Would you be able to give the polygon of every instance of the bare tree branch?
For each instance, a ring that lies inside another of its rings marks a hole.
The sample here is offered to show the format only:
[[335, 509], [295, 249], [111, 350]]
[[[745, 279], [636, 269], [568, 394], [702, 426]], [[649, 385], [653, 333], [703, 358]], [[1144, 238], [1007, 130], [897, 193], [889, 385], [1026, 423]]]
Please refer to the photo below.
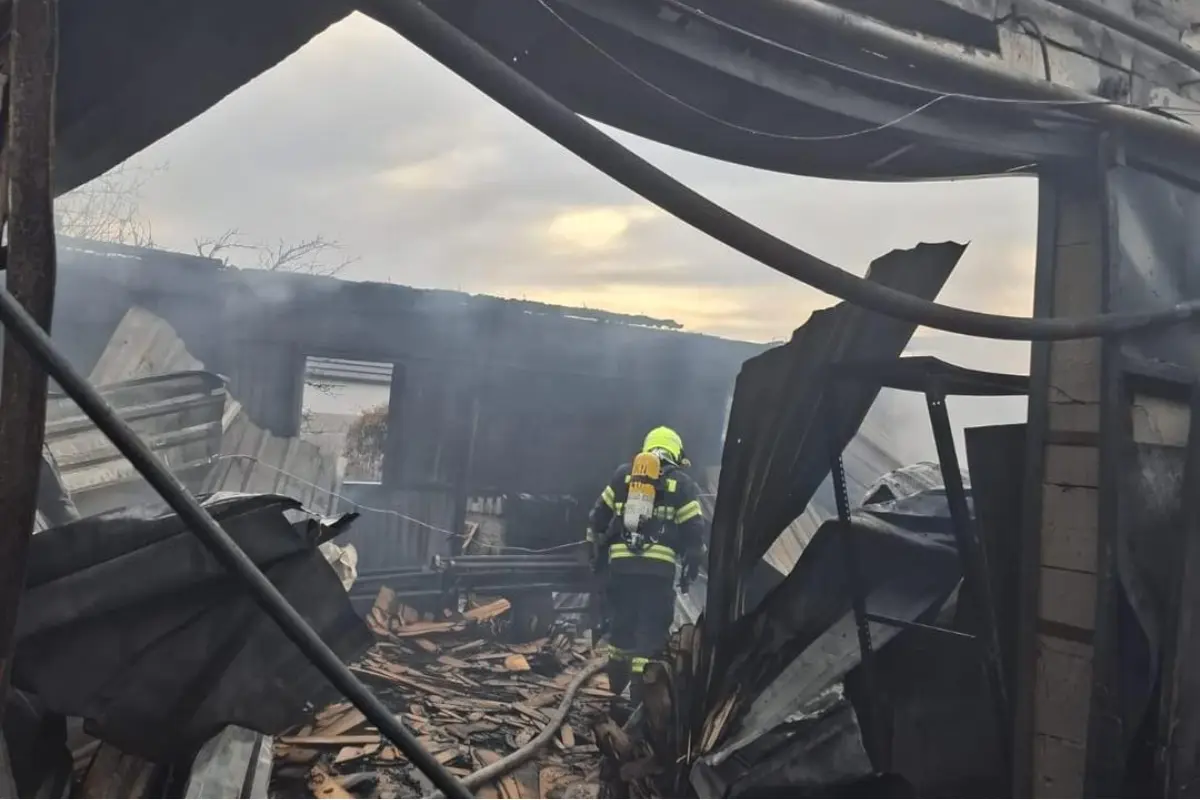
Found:
[[[124, 164], [60, 198], [55, 207], [56, 229], [65, 235], [105, 242], [145, 247], [155, 247], [152, 224], [141, 215], [140, 203], [143, 189], [155, 177], [169, 168], [166, 164], [151, 168], [135, 167]], [[194, 240], [195, 251], [201, 256], [218, 260], [228, 266], [233, 266], [233, 251], [247, 251], [254, 254], [253, 265], [266, 270], [335, 277], [358, 259], [343, 256], [340, 243], [320, 235], [291, 243], [281, 238], [275, 245], [250, 243], [239, 229], [231, 228], [214, 238], [198, 238]]]
[[387, 434], [388, 410], [387, 403], [363, 410], [351, 424], [347, 434], [344, 454], [347, 459], [347, 476], [353, 479], [377, 479], [381, 471]]
[[111, 243], [150, 247], [154, 245], [152, 225], [140, 215], [141, 191], [151, 179], [168, 168], [165, 164], [151, 168], [145, 168], [122, 165], [58, 199], [55, 204], [55, 223], [57, 231], [66, 235]]
[[198, 238], [194, 240], [196, 251], [201, 256], [219, 260], [228, 266], [233, 266], [232, 251], [237, 250], [252, 252], [255, 256], [255, 267], [263, 270], [327, 276], [337, 275], [356, 260], [343, 257], [331, 258], [330, 254], [341, 251], [340, 243], [318, 236], [293, 243], [280, 239], [276, 245], [247, 243], [240, 229], [230, 228], [216, 238]]
[[280, 271], [327, 276], [336, 276], [357, 259], [339, 257], [335, 259], [330, 258], [331, 254], [340, 253], [341, 249], [340, 243], [319, 235], [310, 239], [290, 243], [280, 239], [276, 246], [264, 245], [259, 247], [259, 268], [271, 271]]
[[241, 242], [242, 234], [238, 228], [230, 228], [216, 238], [197, 238], [193, 240], [197, 254], [203, 257], [219, 260], [229, 267], [230, 263], [227, 253], [231, 250], [257, 250], [257, 246]]
[[[140, 205], [143, 188], [155, 177], [169, 168], [166, 164], [151, 168], [136, 167], [123, 164], [60, 198], [55, 207], [56, 230], [65, 235], [96, 241], [144, 247], [155, 247], [152, 224], [141, 215]], [[254, 265], [264, 270], [335, 277], [358, 259], [342, 256], [340, 243], [320, 235], [294, 242], [281, 239], [274, 245], [249, 243], [239, 228], [231, 228], [214, 238], [195, 238], [194, 244], [197, 255], [218, 260], [228, 266], [233, 266], [232, 251], [254, 252]]]

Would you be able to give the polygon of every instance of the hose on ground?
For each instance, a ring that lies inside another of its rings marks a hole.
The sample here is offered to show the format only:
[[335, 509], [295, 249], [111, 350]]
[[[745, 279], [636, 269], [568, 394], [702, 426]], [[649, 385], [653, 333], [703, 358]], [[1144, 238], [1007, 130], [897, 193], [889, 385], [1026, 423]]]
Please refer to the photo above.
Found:
[[1185, 322], [1200, 313], [1200, 301], [1186, 302], [1155, 311], [1116, 313], [1074, 318], [1025, 318], [971, 311], [930, 302], [856, 276], [797, 248], [759, 228], [704, 197], [632, 152], [535, 85], [418, 0], [360, 0], [361, 9], [392, 29], [491, 98], [581, 158], [652, 203], [739, 252], [779, 272], [854, 305], [916, 324], [954, 333], [992, 339], [1028, 341], [1056, 341], [1116, 335]]
[[525, 745], [508, 755], [465, 777], [462, 782], [470, 790], [474, 790], [511, 772], [526, 763], [550, 742], [564, 723], [576, 696], [584, 683], [599, 672], [608, 662], [607, 656], [590, 662], [577, 674], [567, 687], [560, 703], [554, 714], [540, 733]]

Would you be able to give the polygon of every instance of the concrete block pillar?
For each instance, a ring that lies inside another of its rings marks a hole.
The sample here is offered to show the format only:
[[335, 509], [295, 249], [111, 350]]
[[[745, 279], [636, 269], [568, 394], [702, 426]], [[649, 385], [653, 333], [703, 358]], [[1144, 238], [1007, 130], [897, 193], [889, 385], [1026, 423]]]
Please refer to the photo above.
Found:
[[[1100, 438], [1102, 382], [1102, 342], [1097, 339], [1034, 345], [1029, 423], [1031, 440], [1022, 577], [1018, 651], [1015, 744], [1015, 796], [1078, 797], [1084, 794], [1098, 588]], [[1069, 176], [1041, 177], [1038, 273], [1035, 307], [1041, 316], [1084, 316], [1099, 313], [1104, 307], [1106, 200], [1098, 181]]]

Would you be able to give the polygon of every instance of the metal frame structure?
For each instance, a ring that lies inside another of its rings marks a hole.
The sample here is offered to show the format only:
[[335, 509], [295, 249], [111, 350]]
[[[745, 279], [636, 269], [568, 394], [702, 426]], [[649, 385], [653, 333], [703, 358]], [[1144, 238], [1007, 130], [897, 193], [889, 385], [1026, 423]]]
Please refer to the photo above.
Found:
[[[841, 452], [831, 447], [831, 472], [836, 501], [861, 657], [863, 683], [866, 691], [868, 721], [878, 720], [878, 698], [873, 663], [874, 652], [869, 626], [871, 622], [978, 644], [993, 700], [1004, 774], [1011, 775], [1012, 712], [1000, 648], [996, 614], [985, 551], [977, 532], [966, 495], [946, 402], [947, 396], [1020, 396], [1028, 393], [1028, 386], [1018, 385], [1013, 376], [963, 370], [951, 376], [904, 370], [905, 358], [889, 362], [835, 365], [833, 379], [879, 382], [882, 387], [922, 393], [925, 397], [949, 508], [952, 528], [963, 573], [962, 595], [970, 599], [981, 619], [981, 634], [973, 635], [928, 624], [868, 612], [850, 517], [850, 507]], [[876, 751], [886, 756], [887, 748], [881, 747]]]
[[592, 575], [586, 563], [571, 555], [549, 554], [434, 557], [432, 566], [418, 566], [360, 572], [350, 595], [352, 601], [367, 603], [372, 602], [381, 587], [387, 587], [399, 597], [411, 602], [423, 598], [441, 598], [440, 602], [452, 604], [458, 597], [468, 592], [484, 594], [499, 593], [561, 592], [586, 590]]
[[[1168, 616], [1163, 627], [1164, 633], [1158, 728], [1156, 736], [1158, 778], [1163, 797], [1188, 797], [1196, 765], [1197, 744], [1200, 740], [1200, 728], [1194, 719], [1185, 715], [1184, 710], [1195, 704], [1200, 683], [1196, 676], [1197, 648], [1186, 646], [1196, 640], [1200, 620], [1198, 596], [1200, 584], [1200, 504], [1190, 503], [1184, 509], [1180, 540], [1169, 590]], [[1200, 417], [1200, 386], [1185, 383], [1188, 393], [1189, 423], [1183, 479], [1183, 497], [1200, 496], [1200, 428], [1195, 424]]]
[[[1108, 796], [1135, 790], [1129, 782], [1147, 776], [1130, 774], [1128, 743], [1137, 732], [1127, 728], [1122, 699], [1121, 649], [1123, 642], [1118, 606], [1124, 593], [1119, 562], [1122, 537], [1136, 536], [1139, 515], [1135, 507], [1137, 493], [1123, 469], [1139, 445], [1180, 448], [1185, 458], [1181, 479], [1179, 531], [1162, 556], [1169, 566], [1165, 578], [1157, 674], [1157, 727], [1152, 734], [1155, 750], [1154, 791], [1168, 797], [1189, 796], [1196, 773], [1197, 728], [1193, 713], [1196, 684], [1189, 675], [1194, 672], [1196, 631], [1191, 610], [1194, 604], [1198, 510], [1193, 489], [1200, 478], [1200, 430], [1195, 423], [1200, 405], [1200, 387], [1193, 376], [1168, 364], [1143, 362], [1112, 347], [1108, 374], [1104, 378], [1100, 439], [1103, 444], [1099, 480], [1101, 500], [1098, 530], [1099, 539], [1092, 688], [1088, 730], [1086, 796]], [[1139, 396], [1168, 404], [1187, 415], [1187, 436], [1174, 442], [1170, 424], [1149, 439], [1140, 438], [1131, 414]]]
[[[1086, 796], [1109, 793], [1125, 780], [1127, 751], [1120, 710], [1121, 684], [1119, 613], [1121, 578], [1117, 556], [1122, 509], [1130, 498], [1121, 474], [1130, 435], [1129, 396], [1133, 384], [1158, 386], [1148, 393], [1157, 397], [1164, 386], [1179, 404], [1197, 376], [1163, 338], [1105, 338], [1083, 356], [1043, 343], [1033, 343], [1024, 494], [1014, 672], [1014, 791], [1037, 793], [1050, 785]], [[1119, 210], [1131, 207], [1130, 195], [1120, 195], [1119, 170], [1130, 166], [1120, 137], [1100, 137], [1095, 162], [1071, 171], [1044, 171], [1040, 186], [1035, 316], [1115, 310], [1128, 301], [1126, 286], [1169, 276], [1177, 297], [1195, 296], [1187, 270], [1152, 251], [1133, 256], [1154, 279], [1124, 263]], [[1082, 506], [1095, 520], [1070, 533], [1073, 549], [1067, 554], [1061, 521], [1078, 514], [1079, 496], [1095, 495]], [[1200, 187], [1183, 173], [1146, 170], [1139, 163], [1131, 169], [1193, 193]], [[1092, 576], [1091, 584], [1061, 580], [1073, 568]], [[1180, 642], [1197, 634], [1181, 625]], [[1157, 233], [1136, 229], [1135, 242]], [[1167, 666], [1174, 657], [1165, 648], [1161, 656]]]

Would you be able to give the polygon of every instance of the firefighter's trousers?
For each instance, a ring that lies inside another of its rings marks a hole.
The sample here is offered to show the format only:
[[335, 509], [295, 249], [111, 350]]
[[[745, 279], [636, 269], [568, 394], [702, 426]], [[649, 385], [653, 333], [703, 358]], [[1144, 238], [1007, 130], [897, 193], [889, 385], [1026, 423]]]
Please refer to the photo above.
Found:
[[612, 691], [619, 696], [631, 684], [631, 699], [636, 705], [641, 699], [641, 676], [649, 660], [659, 656], [665, 649], [674, 615], [675, 598], [674, 579], [657, 575], [623, 574], [611, 572], [607, 583], [606, 596], [610, 612], [610, 660], [607, 668]]

